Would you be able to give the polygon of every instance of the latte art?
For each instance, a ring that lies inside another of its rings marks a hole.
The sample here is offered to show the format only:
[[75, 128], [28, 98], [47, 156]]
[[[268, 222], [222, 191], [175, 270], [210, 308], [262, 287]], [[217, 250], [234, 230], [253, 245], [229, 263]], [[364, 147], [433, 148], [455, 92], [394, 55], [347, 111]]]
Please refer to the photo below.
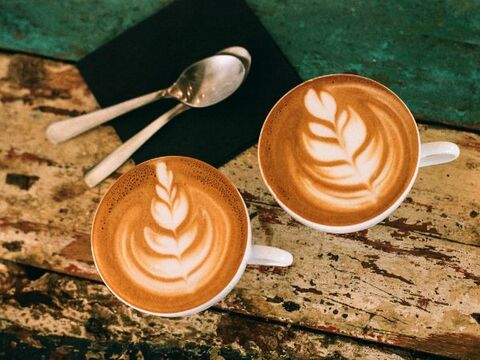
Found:
[[323, 77], [304, 83], [287, 94], [275, 105], [264, 124], [259, 143], [259, 156], [261, 169], [267, 184], [280, 202], [299, 216], [315, 223], [337, 226], [357, 224], [372, 218], [386, 210], [406, 189], [414, 175], [418, 158], [418, 140], [416, 127], [408, 110], [398, 97], [380, 84], [365, 78], [352, 75], [334, 75]]
[[[318, 94], [315, 90], [309, 89], [304, 99], [305, 108], [312, 117], [308, 122], [306, 129], [300, 133], [302, 149], [308, 156], [306, 161], [296, 158], [302, 169], [301, 180], [307, 192], [319, 201], [326, 202], [339, 209], [350, 209], [361, 208], [377, 202], [386, 184], [385, 179], [394, 174], [395, 152], [392, 148], [386, 146], [383, 126], [389, 126], [387, 121], [385, 125], [380, 121], [376, 121], [377, 127], [368, 129], [364, 119], [349, 104], [342, 110], [337, 108], [337, 103], [334, 97], [326, 91], [322, 91]], [[381, 119], [387, 116], [380, 108], [373, 104], [367, 104], [373, 116]], [[399, 144], [399, 134], [394, 127], [389, 129], [390, 139]]]
[[[246, 212], [242, 199], [236, 190], [221, 173], [205, 164], [193, 159], [176, 157], [167, 157], [162, 160], [148, 162], [139, 166], [119, 180], [104, 198], [97, 214], [94, 225], [93, 249], [97, 265], [105, 282], [117, 295], [138, 308], [157, 313], [171, 313], [193, 308], [206, 302], [220, 292], [234, 276], [242, 261], [248, 236]], [[101, 212], [109, 208], [114, 210]]]
[[[176, 183], [174, 175], [162, 161], [156, 165], [156, 176], [158, 183], [155, 187], [157, 197], [151, 200], [150, 214], [155, 222], [155, 226], [143, 226], [143, 233], [139, 232], [142, 218], [135, 216], [135, 208], [129, 209], [116, 234], [116, 241], [120, 244], [118, 256], [126, 267], [128, 275], [141, 286], [153, 292], [178, 294], [193, 292], [199, 287], [210, 280], [210, 276], [215, 273], [219, 258], [224, 257], [226, 249], [218, 245], [219, 239], [230, 237], [229, 224], [224, 211], [220, 208], [207, 196], [200, 191], [190, 190]], [[197, 204], [192, 203], [192, 199], [196, 200]]]

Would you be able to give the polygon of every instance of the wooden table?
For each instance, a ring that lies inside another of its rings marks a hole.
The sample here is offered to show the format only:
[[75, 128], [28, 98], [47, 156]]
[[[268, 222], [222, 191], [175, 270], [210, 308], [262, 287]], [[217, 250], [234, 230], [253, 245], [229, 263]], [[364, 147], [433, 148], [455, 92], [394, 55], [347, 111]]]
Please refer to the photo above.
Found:
[[294, 265], [288, 269], [250, 266], [233, 292], [217, 306], [200, 314], [182, 319], [165, 319], [142, 315], [118, 302], [99, 280], [91, 258], [89, 231], [93, 213], [101, 196], [114, 180], [134, 164], [129, 162], [100, 186], [89, 190], [81, 179], [84, 172], [120, 144], [112, 127], [101, 127], [57, 147], [48, 143], [44, 134], [47, 125], [60, 119], [95, 110], [97, 105], [74, 65], [31, 56], [0, 53], [0, 229], [0, 357], [25, 358], [42, 355], [46, 358], [191, 358], [345, 358], [392, 359], [431, 358], [435, 355], [480, 360], [480, 136], [474, 132], [456, 130], [430, 125], [420, 125], [422, 141], [448, 140], [460, 144], [461, 157], [453, 163], [422, 169], [410, 195], [395, 213], [379, 225], [364, 231], [348, 235], [334, 235], [313, 231], [297, 223], [278, 207], [260, 179], [255, 147], [251, 148], [221, 168], [238, 186], [249, 208], [255, 242], [284, 248], [295, 256]]

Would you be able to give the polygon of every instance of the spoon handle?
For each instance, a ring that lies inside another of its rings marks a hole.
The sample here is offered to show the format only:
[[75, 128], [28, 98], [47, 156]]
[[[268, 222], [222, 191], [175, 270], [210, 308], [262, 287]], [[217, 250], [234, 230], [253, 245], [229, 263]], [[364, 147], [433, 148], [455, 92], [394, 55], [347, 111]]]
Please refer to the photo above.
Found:
[[48, 139], [51, 143], [58, 144], [76, 136], [92, 128], [104, 123], [125, 113], [154, 101], [167, 95], [167, 90], [160, 90], [132, 99], [123, 102], [109, 107], [92, 112], [87, 114], [64, 120], [53, 123], [47, 129], [46, 134]]
[[162, 127], [167, 123], [175, 116], [189, 109], [189, 107], [183, 104], [179, 104], [174, 107], [155, 120], [127, 141], [121, 145], [99, 163], [86, 174], [84, 180], [89, 187], [94, 187], [102, 181], [117, 169], [132, 156], [134, 152]]

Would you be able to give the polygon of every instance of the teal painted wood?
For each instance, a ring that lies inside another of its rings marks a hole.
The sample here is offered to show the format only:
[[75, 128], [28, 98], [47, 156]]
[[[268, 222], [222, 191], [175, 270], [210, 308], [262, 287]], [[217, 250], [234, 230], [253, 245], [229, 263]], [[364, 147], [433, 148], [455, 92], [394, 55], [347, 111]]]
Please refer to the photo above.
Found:
[[[417, 119], [464, 126], [480, 129], [480, 0], [440, 1], [385, 1], [375, 0], [360, 2], [351, 1], [271, 0], [247, 0], [304, 80], [325, 73], [351, 72], [369, 76], [391, 87], [410, 107]], [[76, 60], [129, 27], [167, 4], [171, 0], [141, 0], [133, 2], [118, 0], [85, 1], [73, 0], [59, 2], [37, 1], [16, 0], [0, 2], [0, 47], [36, 53], [71, 60]]]
[[480, 128], [480, 1], [473, 0], [453, 1], [384, 1], [380, 0], [362, 1], [319, 1], [314, 4], [308, 0], [283, 1], [279, 0], [259, 1], [249, 0], [249, 2], [302, 77], [306, 79], [327, 73], [350, 72], [369, 76], [389, 86], [404, 100], [418, 119]]
[[67, 60], [77, 60], [116, 36], [133, 25], [154, 13], [173, 0], [66, 0], [62, 1], [40, 0], [2, 0], [0, 4], [0, 47], [32, 53]]

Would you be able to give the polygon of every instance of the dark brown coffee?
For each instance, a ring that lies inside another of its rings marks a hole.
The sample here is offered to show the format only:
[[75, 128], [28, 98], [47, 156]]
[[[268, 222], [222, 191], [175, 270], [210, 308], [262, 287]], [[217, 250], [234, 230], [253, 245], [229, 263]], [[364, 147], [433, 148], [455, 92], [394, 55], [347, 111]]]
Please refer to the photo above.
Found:
[[386, 87], [372, 80], [354, 75], [341, 74], [321, 77], [302, 84], [285, 95], [273, 108], [265, 121], [259, 141], [259, 157], [261, 169], [267, 184], [281, 203], [304, 219], [319, 224], [337, 226], [359, 224], [383, 213], [399, 199], [412, 181], [416, 171], [419, 154], [418, 131], [411, 113], [402, 101]]
[[170, 314], [192, 309], [209, 301], [222, 291], [234, 277], [243, 260], [249, 235], [248, 217], [244, 203], [237, 190], [229, 180], [216, 169], [198, 160], [182, 157], [164, 157], [140, 164], [121, 177], [109, 190], [98, 207], [92, 230], [92, 247], [96, 265], [107, 286], [119, 297], [129, 304], [141, 310], [162, 314]]

